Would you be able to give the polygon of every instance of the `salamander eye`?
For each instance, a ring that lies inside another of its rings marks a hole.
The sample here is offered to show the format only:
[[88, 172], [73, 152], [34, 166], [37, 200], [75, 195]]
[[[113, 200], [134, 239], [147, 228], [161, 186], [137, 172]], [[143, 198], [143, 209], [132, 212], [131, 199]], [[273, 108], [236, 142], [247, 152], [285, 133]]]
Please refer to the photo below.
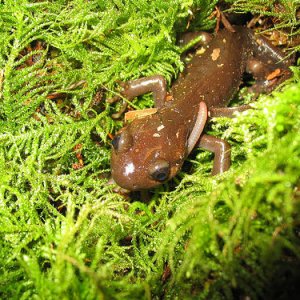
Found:
[[116, 135], [112, 141], [112, 145], [115, 151], [119, 152], [123, 152], [129, 150], [133, 143], [133, 139], [129, 132], [125, 130], [125, 131], [122, 132]]
[[150, 177], [155, 180], [161, 182], [162, 182], [168, 179], [170, 172], [170, 167], [168, 162], [164, 160], [156, 160], [154, 164], [150, 166], [149, 173]]

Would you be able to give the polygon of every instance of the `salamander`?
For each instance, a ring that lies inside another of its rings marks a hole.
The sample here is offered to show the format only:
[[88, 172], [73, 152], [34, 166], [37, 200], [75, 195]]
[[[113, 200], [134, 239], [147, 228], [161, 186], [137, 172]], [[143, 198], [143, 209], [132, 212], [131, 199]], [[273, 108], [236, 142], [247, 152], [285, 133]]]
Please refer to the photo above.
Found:
[[[202, 36], [202, 47], [195, 54], [183, 72], [173, 84], [169, 94], [167, 94], [167, 86], [165, 78], [159, 74], [126, 82], [121, 93], [125, 98], [130, 99], [145, 93], [152, 92], [157, 110], [156, 112], [141, 118], [136, 118], [117, 133], [112, 141], [111, 167], [113, 180], [122, 188], [131, 191], [148, 189], [153, 188], [173, 178], [180, 170], [184, 161], [195, 147], [200, 147], [214, 153], [214, 159], [212, 171], [213, 175], [226, 171], [230, 166], [230, 145], [225, 140], [206, 134], [203, 130], [209, 117], [232, 116], [235, 111], [242, 111], [248, 108], [247, 106], [234, 107], [227, 107], [230, 101], [238, 90], [245, 72], [251, 73], [256, 82], [251, 88], [254, 92], [269, 92], [279, 83], [289, 77], [291, 73], [288, 67], [292, 63], [288, 60], [283, 60], [284, 54], [262, 37], [254, 35], [253, 31], [244, 27], [234, 26], [234, 33], [224, 29], [219, 31], [213, 38], [206, 33], [196, 33]], [[185, 43], [192, 38], [187, 37]], [[168, 101], [171, 94], [172, 100]], [[190, 36], [194, 37], [195, 33]]]

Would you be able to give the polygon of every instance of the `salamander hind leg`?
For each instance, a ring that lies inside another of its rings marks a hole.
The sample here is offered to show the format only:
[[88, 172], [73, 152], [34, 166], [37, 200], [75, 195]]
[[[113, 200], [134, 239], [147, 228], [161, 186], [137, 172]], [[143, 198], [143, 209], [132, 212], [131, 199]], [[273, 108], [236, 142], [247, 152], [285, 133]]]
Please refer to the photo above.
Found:
[[272, 45], [267, 39], [262, 36], [255, 36], [253, 32], [249, 31], [253, 52], [253, 56], [249, 57], [246, 68], [248, 72], [252, 74], [256, 82], [249, 90], [257, 94], [264, 92], [271, 92], [274, 88], [287, 79], [293, 74], [289, 69], [289, 66], [293, 63], [294, 57], [287, 59], [284, 53], [278, 48]]

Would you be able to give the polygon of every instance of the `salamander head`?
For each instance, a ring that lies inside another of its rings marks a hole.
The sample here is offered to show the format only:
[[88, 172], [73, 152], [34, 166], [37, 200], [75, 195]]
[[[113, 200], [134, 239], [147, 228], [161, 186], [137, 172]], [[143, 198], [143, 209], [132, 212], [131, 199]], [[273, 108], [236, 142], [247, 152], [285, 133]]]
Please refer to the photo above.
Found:
[[111, 162], [112, 176], [115, 182], [121, 187], [128, 190], [141, 190], [155, 187], [167, 181], [176, 175], [180, 169], [187, 154], [187, 138], [188, 132], [183, 126], [174, 128], [174, 125], [171, 121], [169, 126], [163, 124], [159, 116], [155, 114], [141, 119], [137, 119], [127, 126], [122, 129], [114, 138], [112, 142], [112, 153]]

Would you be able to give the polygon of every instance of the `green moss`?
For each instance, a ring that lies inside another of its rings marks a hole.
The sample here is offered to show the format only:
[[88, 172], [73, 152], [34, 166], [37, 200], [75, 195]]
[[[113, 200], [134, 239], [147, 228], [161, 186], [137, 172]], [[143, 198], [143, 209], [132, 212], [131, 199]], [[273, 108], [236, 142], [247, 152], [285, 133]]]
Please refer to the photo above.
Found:
[[[215, 177], [209, 175], [212, 161], [209, 153], [199, 150], [194, 161], [192, 174], [181, 173], [175, 180], [176, 188], [165, 185], [155, 190], [147, 204], [138, 198], [134, 200], [115, 194], [104, 176], [109, 170], [110, 141], [107, 134], [114, 133], [123, 123], [110, 117], [119, 107], [104, 100], [118, 93], [118, 80], [125, 80], [158, 73], [164, 75], [169, 82], [184, 68], [180, 58], [181, 51], [175, 44], [177, 32], [213, 28], [215, 22], [210, 17], [217, 1], [148, 1], [144, 0], [126, 1], [17, 1], [9, 0], [0, 2], [0, 297], [14, 299], [138, 299], [181, 298], [210, 299], [233, 298], [237, 295], [249, 295], [253, 298], [272, 296], [272, 285], [283, 271], [282, 264], [290, 275], [299, 264], [299, 238], [297, 234], [299, 219], [300, 128], [299, 67], [293, 67], [294, 76], [282, 89], [269, 96], [260, 96], [254, 108], [233, 119], [217, 119], [210, 122], [209, 133], [226, 138], [232, 146], [232, 168], [225, 174]], [[232, 10], [239, 11], [251, 11], [274, 16], [281, 21], [275, 26], [293, 28], [292, 35], [298, 34], [299, 21], [294, 15], [299, 6], [298, 1], [279, 1], [289, 14], [274, 11], [273, 1], [232, 1]], [[151, 107], [151, 97], [145, 96], [129, 104], [135, 108]], [[294, 45], [294, 51], [299, 50], [299, 45]]]

